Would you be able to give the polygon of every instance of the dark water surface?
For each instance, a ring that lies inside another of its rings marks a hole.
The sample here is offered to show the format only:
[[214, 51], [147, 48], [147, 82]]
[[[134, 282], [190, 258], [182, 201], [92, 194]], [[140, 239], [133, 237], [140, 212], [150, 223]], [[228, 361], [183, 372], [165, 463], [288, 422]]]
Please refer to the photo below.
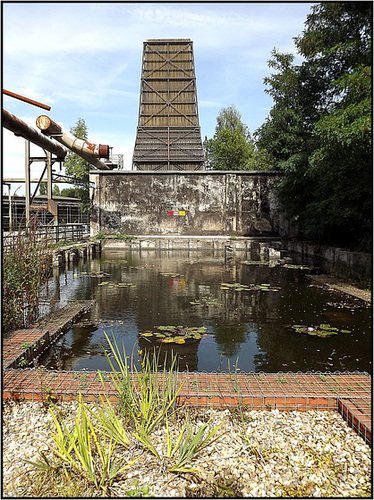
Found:
[[[51, 280], [43, 296], [47, 307], [54, 303], [65, 304], [68, 300], [95, 299], [92, 309], [79, 320], [79, 324], [67, 331], [40, 359], [40, 363], [51, 369], [76, 370], [110, 370], [102, 349], [110, 350], [104, 332], [116, 339], [119, 346], [123, 344], [129, 357], [133, 350], [135, 362], [139, 348], [144, 352], [151, 344], [144, 339], [139, 340], [138, 333], [162, 325], [193, 327], [206, 327], [206, 333], [201, 340], [184, 344], [161, 344], [160, 359], [172, 350], [180, 355], [179, 369], [194, 371], [229, 371], [236, 367], [245, 372], [312, 371], [372, 371], [371, 309], [357, 300], [341, 294], [312, 286], [306, 275], [314, 271], [242, 264], [240, 259], [225, 264], [223, 257], [208, 251], [190, 254], [186, 251], [145, 251], [103, 250], [101, 258], [80, 263]], [[324, 338], [297, 333], [289, 327], [294, 324], [314, 326], [323, 323], [352, 332]], [[221, 283], [264, 284], [280, 287], [279, 291], [247, 291], [221, 290]], [[189, 304], [209, 296], [215, 304], [208, 307]], [[93, 277], [100, 272], [108, 273], [103, 277]]]

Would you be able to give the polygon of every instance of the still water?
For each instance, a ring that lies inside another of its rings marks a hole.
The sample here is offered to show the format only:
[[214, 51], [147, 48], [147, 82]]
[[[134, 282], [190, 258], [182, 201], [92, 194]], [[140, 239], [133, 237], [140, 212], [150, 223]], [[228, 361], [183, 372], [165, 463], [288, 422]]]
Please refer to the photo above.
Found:
[[[66, 304], [68, 300], [94, 299], [93, 307], [42, 356], [40, 363], [50, 369], [77, 370], [110, 370], [104, 351], [110, 349], [104, 334], [116, 339], [119, 346], [124, 345], [127, 355], [134, 353], [134, 362], [138, 357], [137, 350], [154, 349], [149, 340], [139, 337], [139, 332], [151, 330], [160, 325], [207, 328], [201, 339], [183, 344], [156, 344], [160, 352], [160, 362], [172, 351], [179, 355], [179, 369], [193, 371], [227, 371], [236, 368], [246, 372], [311, 371], [372, 371], [371, 310], [358, 300], [311, 285], [306, 275], [317, 271], [288, 268], [282, 266], [252, 265], [237, 259], [225, 263], [223, 256], [207, 251], [191, 253], [180, 251], [175, 252], [110, 250], [104, 250], [100, 258], [79, 263], [51, 279], [43, 294], [45, 308]], [[296, 323], [312, 327], [325, 324], [348, 331], [325, 338], [298, 333], [290, 327]], [[236, 290], [221, 283], [249, 285], [268, 284], [274, 289]]]

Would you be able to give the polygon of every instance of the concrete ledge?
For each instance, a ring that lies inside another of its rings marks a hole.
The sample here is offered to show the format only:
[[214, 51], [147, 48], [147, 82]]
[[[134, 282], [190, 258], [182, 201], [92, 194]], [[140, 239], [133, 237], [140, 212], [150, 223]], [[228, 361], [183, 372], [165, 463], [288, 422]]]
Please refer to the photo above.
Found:
[[231, 238], [227, 236], [155, 236], [141, 235], [131, 239], [118, 240], [112, 239], [103, 240], [102, 249], [128, 249], [137, 251], [150, 250], [158, 250], [169, 251], [184, 250], [193, 251], [208, 250], [222, 254], [226, 257], [235, 252], [243, 252], [243, 259], [248, 257], [252, 260], [259, 260], [278, 259], [282, 256], [281, 241], [278, 237], [239, 237]]
[[220, 176], [225, 175], [257, 176], [259, 175], [272, 177], [273, 176], [281, 177], [283, 175], [278, 172], [263, 170], [257, 171], [235, 170], [223, 170], [225, 171], [217, 170], [197, 170], [189, 171], [185, 170], [181, 171], [175, 170], [104, 170], [91, 170], [89, 173], [93, 175], [97, 174], [112, 175], [158, 175], [156, 176], [175, 175], [182, 176], [189, 175], [216, 175]]

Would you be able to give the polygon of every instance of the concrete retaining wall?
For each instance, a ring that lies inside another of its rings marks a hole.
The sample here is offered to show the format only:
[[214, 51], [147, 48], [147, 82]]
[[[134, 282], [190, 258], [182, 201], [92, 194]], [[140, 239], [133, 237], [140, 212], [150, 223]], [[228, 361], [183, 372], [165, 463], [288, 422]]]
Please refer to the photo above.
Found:
[[322, 263], [324, 270], [341, 278], [359, 282], [364, 286], [371, 284], [372, 274], [372, 257], [369, 253], [356, 252], [346, 249], [314, 244], [310, 242], [291, 240], [283, 242], [283, 248], [287, 251], [301, 255], [306, 260], [312, 261], [317, 266]]
[[227, 259], [235, 255], [247, 260], [260, 260], [264, 261], [271, 260], [279, 260], [283, 255], [281, 239], [266, 237], [256, 237], [252, 238], [238, 237], [231, 238], [222, 236], [208, 237], [210, 236], [140, 236], [133, 239], [121, 240], [117, 240], [109, 239], [103, 240], [103, 246], [105, 250], [116, 250], [153, 251], [188, 251], [188, 255], [195, 255], [202, 251], [210, 251], [212, 256], [223, 257]]
[[288, 235], [289, 229], [285, 220], [280, 213], [272, 187], [277, 175], [272, 172], [211, 171], [207, 172], [175, 172], [161, 171], [157, 172], [121, 171], [112, 172], [96, 171], [90, 173], [90, 180], [94, 182], [94, 186], [91, 190], [92, 207], [91, 214], [91, 236], [101, 231], [107, 234], [116, 233], [138, 235], [216, 235], [263, 236]]

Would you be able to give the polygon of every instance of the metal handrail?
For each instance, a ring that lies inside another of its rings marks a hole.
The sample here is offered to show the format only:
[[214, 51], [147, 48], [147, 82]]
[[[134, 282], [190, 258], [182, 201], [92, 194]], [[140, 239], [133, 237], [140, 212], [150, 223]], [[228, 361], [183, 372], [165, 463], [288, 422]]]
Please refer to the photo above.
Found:
[[[77, 241], [89, 238], [90, 233], [89, 229], [89, 225], [85, 223], [69, 223], [67, 224], [61, 224], [54, 226], [46, 226], [41, 229], [38, 229], [36, 233], [41, 239], [50, 234], [52, 242], [56, 243], [70, 241]], [[3, 232], [2, 239], [3, 245], [3, 249], [10, 244], [10, 241], [16, 239], [18, 236], [18, 231], [14, 231], [12, 232]]]

